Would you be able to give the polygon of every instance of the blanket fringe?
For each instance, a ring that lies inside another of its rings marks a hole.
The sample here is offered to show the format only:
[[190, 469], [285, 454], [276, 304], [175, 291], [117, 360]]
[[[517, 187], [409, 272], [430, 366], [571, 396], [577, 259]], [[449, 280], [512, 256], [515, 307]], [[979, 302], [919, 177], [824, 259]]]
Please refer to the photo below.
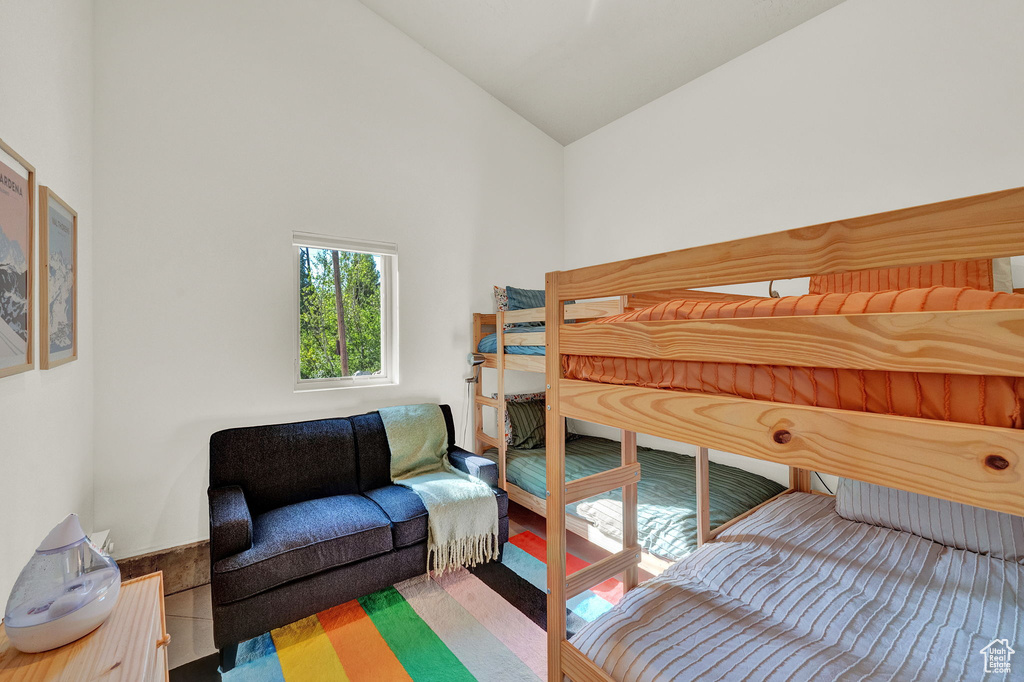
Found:
[[431, 569], [439, 575], [443, 575], [446, 570], [451, 570], [461, 567], [471, 567], [497, 559], [499, 552], [498, 533], [491, 533], [472, 537], [460, 538], [439, 546], [431, 545], [428, 555], [427, 565], [428, 573]]

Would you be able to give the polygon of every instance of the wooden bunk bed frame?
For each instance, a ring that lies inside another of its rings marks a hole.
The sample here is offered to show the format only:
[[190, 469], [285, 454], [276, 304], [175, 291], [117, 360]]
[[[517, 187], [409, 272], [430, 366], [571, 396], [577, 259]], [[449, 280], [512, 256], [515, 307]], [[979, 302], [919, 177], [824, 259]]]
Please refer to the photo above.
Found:
[[[545, 307], [493, 313], [474, 313], [473, 318], [473, 348], [475, 352], [485, 335], [497, 333], [496, 353], [484, 353], [483, 367], [497, 371], [496, 394], [502, 397], [505, 393], [505, 370], [546, 373], [545, 356], [508, 354], [504, 352], [505, 345], [545, 345], [545, 332], [505, 334], [504, 324], [531, 322], [544, 322], [546, 318]], [[507, 449], [505, 426], [506, 401], [483, 395], [482, 381], [476, 381], [474, 395], [474, 452], [479, 455], [491, 446], [497, 450], [499, 487], [507, 491], [510, 500], [542, 516], [546, 515], [547, 508], [546, 501], [507, 481], [506, 475]], [[617, 314], [623, 311], [622, 299], [565, 305], [567, 319], [585, 320]], [[587, 539], [592, 525], [585, 520], [575, 516], [566, 516], [567, 530]], [[492, 437], [483, 430], [483, 406], [491, 407], [496, 411], [497, 437]], [[669, 564], [651, 555], [644, 555], [644, 565], [652, 572], [660, 572]]]
[[[496, 395], [505, 395], [505, 370], [544, 373], [548, 370], [544, 356], [508, 354], [504, 346], [546, 345], [545, 331], [506, 334], [504, 324], [546, 321], [546, 307], [520, 310], [473, 314], [473, 351], [479, 348], [480, 341], [489, 333], [497, 333], [496, 353], [484, 353], [483, 367], [497, 371]], [[473, 452], [480, 455], [488, 448], [496, 448], [499, 486], [507, 492], [510, 500], [543, 517], [547, 516], [547, 501], [506, 480], [507, 448], [505, 426], [506, 402], [483, 394], [482, 381], [477, 380], [474, 392]], [[720, 293], [688, 290], [670, 290], [623, 295], [616, 299], [564, 305], [565, 319], [582, 322], [654, 305], [661, 302], [686, 297], [713, 301], [746, 300], [752, 297]], [[566, 529], [585, 539], [591, 539], [592, 523], [573, 515], [566, 515]], [[642, 551], [640, 567], [652, 574], [660, 574], [671, 562]], [[497, 438], [483, 431], [483, 409], [486, 405], [496, 410]], [[620, 430], [620, 440], [635, 453], [635, 433]]]
[[[710, 531], [707, 448], [714, 448], [790, 466], [790, 488], [781, 495], [810, 491], [810, 472], [819, 471], [998, 511], [1024, 516], [1024, 430], [751, 400], [746, 398], [568, 380], [563, 377], [562, 354], [1024, 377], [1024, 310], [998, 310], [655, 321], [582, 326], [565, 323], [564, 301], [766, 281], [859, 270], [1011, 256], [1024, 254], [1024, 187], [787, 231], [548, 274], [546, 284], [547, 443], [548, 679], [584, 682], [613, 679], [566, 639], [566, 600], [620, 573], [627, 591], [637, 586], [637, 431], [698, 445], [698, 540], [707, 543], [732, 522]], [[623, 487], [623, 550], [567, 576], [565, 563], [566, 503]], [[620, 467], [574, 481], [565, 482], [564, 420], [568, 417], [619, 428], [624, 432]]]

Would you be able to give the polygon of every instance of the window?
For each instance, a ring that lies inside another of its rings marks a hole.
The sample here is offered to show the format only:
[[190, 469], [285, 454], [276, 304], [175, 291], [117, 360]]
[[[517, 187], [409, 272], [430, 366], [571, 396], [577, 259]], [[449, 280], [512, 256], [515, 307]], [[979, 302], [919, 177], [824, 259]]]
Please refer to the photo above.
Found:
[[352, 240], [296, 232], [293, 236], [297, 290], [297, 314], [296, 391], [397, 383], [397, 250], [393, 244]]

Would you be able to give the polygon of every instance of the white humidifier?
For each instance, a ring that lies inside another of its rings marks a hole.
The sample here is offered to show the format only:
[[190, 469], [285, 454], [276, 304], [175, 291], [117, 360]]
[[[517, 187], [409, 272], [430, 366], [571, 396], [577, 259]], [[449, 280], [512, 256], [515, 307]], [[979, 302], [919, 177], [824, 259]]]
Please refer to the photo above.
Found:
[[80, 526], [77, 515], [71, 513], [47, 535], [19, 576], [15, 583], [5, 609], [4, 624], [7, 636], [14, 647], [23, 652], [34, 653], [57, 648], [86, 635], [104, 622], [116, 604], [120, 586], [120, 572], [114, 561], [91, 544]]

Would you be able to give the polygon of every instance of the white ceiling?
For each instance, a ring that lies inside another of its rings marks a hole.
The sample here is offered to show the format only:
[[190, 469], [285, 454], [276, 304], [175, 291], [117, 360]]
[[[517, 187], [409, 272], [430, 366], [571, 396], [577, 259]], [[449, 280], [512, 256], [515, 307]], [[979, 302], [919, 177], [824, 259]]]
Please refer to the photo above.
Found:
[[842, 2], [838, 0], [361, 0], [361, 2], [562, 144], [572, 142]]

